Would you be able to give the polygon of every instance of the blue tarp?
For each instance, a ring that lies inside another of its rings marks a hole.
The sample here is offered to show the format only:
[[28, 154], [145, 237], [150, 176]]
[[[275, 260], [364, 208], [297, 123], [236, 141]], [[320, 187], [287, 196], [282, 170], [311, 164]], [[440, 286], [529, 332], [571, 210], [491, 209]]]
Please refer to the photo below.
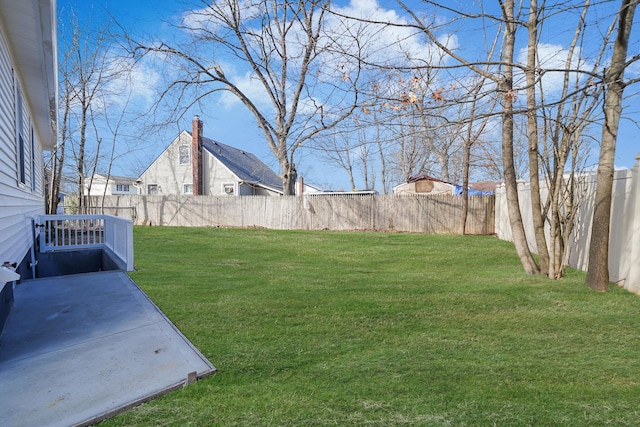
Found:
[[[491, 195], [495, 194], [493, 192], [485, 191], [480, 191], [476, 190], [468, 189], [468, 195]], [[454, 195], [462, 195], [463, 193], [463, 187], [456, 185], [454, 187]]]

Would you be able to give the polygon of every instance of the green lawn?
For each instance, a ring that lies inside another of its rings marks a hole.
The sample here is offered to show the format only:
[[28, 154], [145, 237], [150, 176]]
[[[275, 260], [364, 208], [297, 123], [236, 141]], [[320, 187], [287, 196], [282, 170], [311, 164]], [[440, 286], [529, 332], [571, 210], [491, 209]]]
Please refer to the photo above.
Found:
[[136, 272], [131, 276], [217, 368], [219, 373], [107, 421], [105, 425], [245, 426], [386, 425], [640, 425], [640, 298], [617, 288], [606, 294], [592, 292], [584, 286], [584, 273], [569, 269], [566, 279], [556, 281], [524, 275], [511, 244], [483, 236], [441, 236], [404, 234], [284, 231], [266, 230], [152, 227], [135, 229]]

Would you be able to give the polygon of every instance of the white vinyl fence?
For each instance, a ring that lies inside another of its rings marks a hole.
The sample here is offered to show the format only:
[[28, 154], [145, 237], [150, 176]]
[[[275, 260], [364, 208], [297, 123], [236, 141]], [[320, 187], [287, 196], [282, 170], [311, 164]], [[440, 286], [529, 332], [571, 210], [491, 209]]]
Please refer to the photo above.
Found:
[[[133, 219], [135, 224], [177, 226], [261, 227], [272, 229], [396, 231], [436, 234], [462, 234], [463, 196], [440, 195], [436, 196], [352, 195], [320, 195], [271, 197], [267, 196], [249, 196], [233, 197], [229, 196], [122, 195], [114, 196], [87, 198], [87, 206], [101, 206], [100, 211], [106, 214], [119, 215]], [[494, 196], [470, 196], [467, 223], [467, 234], [494, 234]]]
[[[609, 248], [609, 267], [610, 281], [619, 284], [631, 292], [640, 294], [640, 155], [632, 170], [619, 170], [615, 172], [614, 179]], [[593, 201], [596, 185], [596, 172], [583, 176], [585, 189], [584, 200], [579, 209], [574, 232], [569, 242], [570, 247], [567, 260], [567, 264], [575, 268], [586, 271], [588, 267], [588, 256], [591, 234], [591, 226], [593, 211]], [[504, 240], [513, 241], [508, 216], [505, 190], [503, 185], [496, 190], [495, 227], [497, 236]], [[529, 184], [521, 183], [518, 193], [526, 233], [530, 248], [537, 253], [533, 226]], [[546, 197], [546, 185], [542, 190], [542, 198]]]

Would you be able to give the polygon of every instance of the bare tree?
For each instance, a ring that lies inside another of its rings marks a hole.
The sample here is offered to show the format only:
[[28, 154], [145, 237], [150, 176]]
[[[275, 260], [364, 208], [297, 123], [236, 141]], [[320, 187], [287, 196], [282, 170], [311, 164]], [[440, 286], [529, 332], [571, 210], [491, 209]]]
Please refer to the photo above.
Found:
[[[444, 87], [434, 87], [435, 75], [427, 68], [417, 68], [408, 73], [394, 70], [385, 81], [376, 83], [372, 95], [371, 112], [367, 113], [373, 120], [367, 124], [375, 129], [376, 140], [383, 142], [388, 141], [384, 151], [388, 152], [388, 162], [399, 181], [405, 181], [416, 173], [428, 173], [448, 182], [454, 179], [451, 172], [454, 154], [459, 150], [460, 135], [455, 123], [450, 122], [447, 117], [452, 113], [450, 109], [459, 107], [456, 99], [445, 102]], [[378, 152], [383, 156], [383, 151], [380, 146]]]
[[72, 74], [72, 70], [68, 69], [70, 63], [68, 57], [69, 51], [66, 54], [60, 55], [61, 61], [59, 68], [61, 72], [59, 93], [61, 101], [62, 111], [62, 116], [59, 122], [61, 127], [59, 133], [60, 141], [56, 143], [55, 149], [51, 153], [48, 163], [49, 176], [48, 177], [48, 193], [47, 214], [57, 214], [65, 163], [65, 142], [68, 141], [68, 126], [69, 116], [73, 96], [68, 77]]
[[[585, 1], [571, 42], [568, 49], [563, 75], [561, 101], [557, 106], [538, 108], [543, 116], [545, 142], [545, 154], [541, 157], [549, 190], [548, 200], [545, 205], [538, 205], [545, 215], [549, 228], [549, 261], [548, 270], [544, 270], [549, 277], [559, 278], [564, 275], [565, 260], [569, 247], [568, 243], [575, 226], [575, 218], [578, 210], [585, 200], [583, 177], [583, 166], [589, 151], [588, 137], [590, 129], [595, 122], [598, 107], [601, 105], [603, 85], [594, 83], [593, 77], [579, 76], [575, 71], [577, 65], [586, 62], [582, 54], [585, 49], [579, 40], [583, 39], [586, 17], [591, 5], [590, 1]], [[603, 34], [603, 41], [598, 53], [592, 59], [592, 69], [586, 71], [594, 75], [601, 66], [613, 29], [612, 25], [607, 32]], [[543, 84], [539, 90], [542, 105], [545, 105]]]
[[322, 152], [324, 157], [333, 163], [337, 164], [348, 176], [351, 191], [355, 191], [357, 187], [355, 181], [355, 160], [352, 153], [354, 148], [351, 141], [351, 131], [345, 128], [346, 121], [341, 126], [334, 129], [332, 133], [324, 135], [317, 140], [317, 148]]
[[[515, 0], [505, 0], [500, 2], [501, 16], [490, 17], [501, 24], [503, 39], [501, 57], [496, 65], [499, 69], [487, 71], [475, 63], [461, 56], [445, 45], [412, 9], [399, 1], [400, 5], [412, 16], [416, 27], [421, 29], [425, 36], [460, 65], [495, 83], [496, 95], [500, 97], [502, 128], [501, 132], [502, 148], [502, 157], [501, 161], [504, 175], [508, 213], [516, 251], [524, 269], [529, 274], [539, 273], [539, 269], [532, 255], [528, 245], [519, 204], [514, 159], [514, 105], [517, 95], [514, 86], [514, 71], [516, 32], [518, 28], [515, 11]], [[489, 57], [485, 63], [495, 63]]]
[[[539, 8], [536, 0], [519, 4], [517, 12], [515, 1], [499, 1], [500, 15], [487, 14], [481, 7], [479, 12], [457, 11], [442, 2], [426, 0], [428, 4], [458, 15], [464, 21], [477, 19], [492, 23], [481, 28], [494, 28], [503, 35], [500, 59], [488, 54], [486, 60], [470, 60], [444, 44], [434, 32], [436, 27], [426, 24], [416, 12], [400, 3], [413, 18], [415, 28], [421, 29], [431, 42], [447, 53], [456, 63], [441, 65], [440, 69], [454, 70], [463, 67], [468, 68], [493, 85], [501, 103], [502, 136], [501, 161], [491, 161], [504, 174], [508, 212], [516, 250], [527, 273], [535, 273], [540, 271], [530, 252], [521, 216], [516, 183], [518, 176], [515, 148], [518, 142], [520, 116], [527, 119], [525, 138], [528, 142], [528, 166], [526, 174], [530, 179], [535, 236], [543, 273], [554, 278], [562, 277], [567, 248], [579, 202], [580, 187], [577, 172], [586, 153], [589, 130], [596, 117], [595, 110], [599, 104], [601, 88], [598, 81], [598, 72], [609, 38], [607, 31], [602, 32], [602, 47], [590, 59], [590, 69], [586, 68], [584, 54], [586, 46], [582, 45], [588, 23], [600, 25], [595, 11], [591, 23], [585, 19], [592, 3], [588, 0], [577, 2], [546, 2]], [[567, 54], [564, 66], [549, 66], [538, 56], [541, 48], [540, 33], [545, 27], [557, 26], [557, 19], [561, 16], [565, 25], [574, 15], [578, 17], [570, 44], [566, 51], [555, 52], [555, 56]], [[563, 75], [562, 92], [545, 100], [545, 79], [551, 75]], [[516, 36], [519, 28], [526, 28], [528, 36], [526, 60], [519, 62], [516, 56]], [[542, 170], [550, 194], [543, 198], [540, 186]], [[518, 98], [521, 91], [526, 91], [526, 105], [521, 104]], [[519, 17], [526, 10], [529, 16], [525, 21]], [[544, 131], [543, 135], [538, 135], [541, 125]], [[568, 164], [572, 170], [566, 178]], [[495, 159], [488, 151], [488, 159]]]
[[537, 245], [540, 263], [540, 268], [543, 273], [549, 271], [549, 255], [545, 233], [540, 190], [538, 140], [538, 123], [536, 89], [536, 73], [539, 69], [537, 65], [539, 15], [537, 0], [529, 0], [529, 16], [527, 24], [528, 35], [527, 52], [527, 61], [525, 70], [526, 86], [527, 120], [527, 128], [529, 144], [529, 173], [531, 193], [532, 216], [535, 238]]
[[[589, 264], [586, 282], [587, 286], [596, 291], [607, 291], [609, 282], [608, 262], [610, 217], [614, 167], [614, 161], [618, 128], [622, 110], [622, 98], [625, 87], [629, 83], [624, 81], [624, 72], [630, 63], [627, 59], [628, 48], [632, 25], [638, 0], [622, 0], [617, 19], [617, 34], [609, 67], [605, 69], [603, 79], [606, 89], [603, 126], [597, 177], [597, 183], [592, 224], [591, 242], [589, 252]], [[631, 61], [639, 59], [637, 54]]]
[[[364, 40], [359, 40], [356, 27], [334, 26], [328, 30], [326, 23], [326, 13], [330, 3], [325, 0], [290, 1], [286, 0], [260, 0], [248, 3], [238, 0], [222, 0], [214, 3], [202, 1], [202, 9], [193, 10], [178, 27], [190, 37], [190, 43], [172, 45], [167, 42], [141, 43], [131, 41], [134, 51], [139, 54], [158, 57], [173, 65], [171, 76], [159, 102], [167, 101], [173, 96], [174, 114], [183, 115], [188, 108], [215, 93], [230, 93], [249, 110], [261, 130], [270, 149], [279, 163], [285, 195], [293, 194], [297, 176], [296, 151], [310, 143], [319, 133], [333, 128], [353, 112], [358, 102], [358, 86], [362, 69], [358, 57]], [[229, 58], [242, 63], [251, 77], [252, 87], [243, 87], [230, 70]], [[343, 57], [340, 52], [347, 44], [350, 54]]]
[[[588, 0], [584, 1], [570, 42], [566, 50], [554, 55], [559, 60], [558, 56], [566, 54], [563, 68], [553, 69], [539, 55], [540, 46], [537, 35], [545, 28], [547, 16], [554, 16], [559, 10], [552, 8], [538, 8], [536, 0], [530, 0], [527, 25], [528, 35], [526, 62], [524, 67], [526, 98], [527, 135], [529, 146], [529, 171], [533, 227], [542, 273], [556, 279], [563, 276], [565, 257], [577, 210], [581, 203], [579, 175], [582, 164], [578, 160], [586, 149], [584, 134], [595, 118], [595, 110], [600, 101], [600, 86], [588, 83], [585, 74], [595, 72], [605, 51], [608, 35], [604, 35], [603, 47], [593, 59], [592, 70], [582, 70], [586, 61], [582, 55], [586, 19], [592, 3]], [[550, 100], [546, 99], [544, 75], [553, 75], [561, 79], [561, 92]], [[548, 190], [544, 196], [540, 184], [544, 179]]]
[[[110, 145], [111, 145], [107, 161], [106, 178], [108, 182], [112, 175], [113, 164], [117, 157], [116, 150], [121, 133], [121, 129], [124, 124], [128, 106], [131, 98], [130, 92], [127, 96], [126, 102], [120, 108], [113, 120], [112, 120], [110, 115], [105, 115], [104, 120], [105, 124], [108, 129], [111, 138]], [[107, 190], [107, 185], [105, 185], [102, 196], [100, 208], [102, 213], [104, 213], [104, 203]], [[115, 109], [112, 105], [109, 109]]]
[[[80, 22], [74, 10], [63, 10], [59, 17], [61, 21], [59, 41], [61, 62], [59, 67], [61, 124], [60, 139], [49, 160], [50, 168], [48, 211], [52, 213], [56, 210], [63, 183], [72, 183], [66, 190], [76, 192], [75, 204], [79, 211], [84, 210], [86, 200], [84, 196], [91, 189], [93, 177], [97, 171], [105, 169], [111, 170], [118, 151], [117, 135], [128, 107], [127, 92], [131, 89], [122, 83], [130, 77], [131, 63], [124, 60], [126, 53], [116, 51], [116, 37], [110, 33], [111, 25], [109, 21], [95, 29], [92, 20]], [[122, 105], [114, 105], [113, 99], [126, 99]], [[103, 148], [110, 145], [110, 153], [103, 152]], [[111, 124], [114, 120], [119, 124], [114, 128]], [[119, 117], [113, 120], [112, 115]]]
[[[57, 168], [53, 178], [52, 192], [59, 191], [60, 178], [63, 173], [65, 153], [71, 151], [73, 157], [77, 191], [77, 208], [82, 212], [86, 185], [85, 178], [88, 171], [95, 172], [100, 154], [100, 140], [99, 131], [95, 124], [96, 114], [104, 114], [96, 106], [102, 93], [107, 85], [122, 74], [123, 70], [119, 66], [115, 66], [110, 48], [114, 40], [109, 33], [109, 24], [97, 30], [91, 28], [87, 22], [80, 23], [74, 12], [70, 10], [66, 17], [60, 44], [62, 48], [63, 66], [60, 71], [63, 97], [62, 108], [63, 119], [61, 121], [63, 127], [57, 153], [53, 154]], [[91, 139], [88, 131], [96, 134], [95, 140]]]
[[520, 211], [513, 154], [514, 127], [513, 118], [513, 104], [516, 96], [513, 85], [513, 71], [515, 40], [517, 25], [515, 20], [514, 1], [506, 0], [501, 5], [505, 28], [504, 33], [503, 59], [504, 63], [501, 78], [497, 79], [497, 87], [502, 96], [501, 100], [503, 112], [502, 119], [502, 161], [504, 169], [507, 205], [516, 251], [526, 272], [530, 274], [538, 273], [539, 269], [528, 247], [522, 216]]
[[484, 117], [479, 120], [475, 119], [479, 112], [480, 93], [487, 80], [481, 77], [480, 80], [468, 91], [471, 102], [470, 102], [466, 127], [466, 133], [464, 141], [463, 168], [462, 193], [463, 199], [462, 228], [462, 233], [466, 235], [466, 226], [468, 214], [469, 194], [469, 183], [471, 166], [472, 149], [476, 146], [479, 141], [489, 122], [490, 113], [495, 106], [495, 102], [488, 106], [488, 110], [485, 112]]

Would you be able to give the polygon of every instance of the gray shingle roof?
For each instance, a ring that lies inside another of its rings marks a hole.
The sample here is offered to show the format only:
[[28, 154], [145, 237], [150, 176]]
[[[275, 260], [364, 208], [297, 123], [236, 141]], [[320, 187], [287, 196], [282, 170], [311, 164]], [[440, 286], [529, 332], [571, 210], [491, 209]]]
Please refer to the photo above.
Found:
[[264, 163], [253, 154], [218, 142], [205, 137], [202, 137], [203, 149], [205, 149], [226, 166], [242, 181], [252, 184], [257, 184], [281, 192], [283, 191], [282, 179], [275, 173]]

